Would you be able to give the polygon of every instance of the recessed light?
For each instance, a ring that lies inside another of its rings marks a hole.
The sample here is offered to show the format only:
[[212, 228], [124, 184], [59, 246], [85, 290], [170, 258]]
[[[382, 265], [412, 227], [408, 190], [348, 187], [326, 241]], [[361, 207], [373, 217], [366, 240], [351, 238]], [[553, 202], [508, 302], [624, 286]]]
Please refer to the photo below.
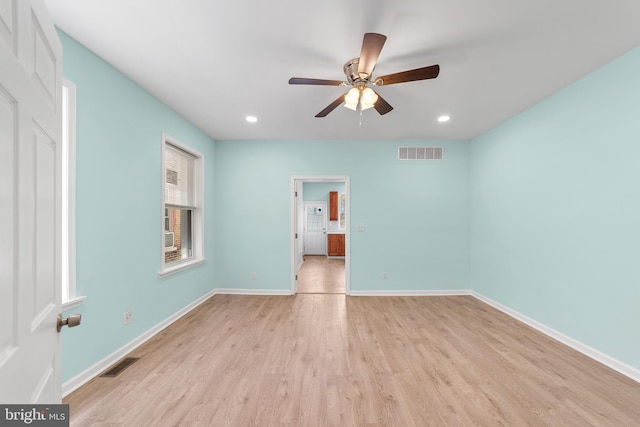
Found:
[[448, 122], [450, 120], [450, 116], [446, 115], [443, 115], [437, 118], [438, 122], [444, 123], [442, 122]]
[[256, 123], [258, 120], [259, 119], [255, 116], [247, 116], [246, 119], [247, 122], [252, 123]]

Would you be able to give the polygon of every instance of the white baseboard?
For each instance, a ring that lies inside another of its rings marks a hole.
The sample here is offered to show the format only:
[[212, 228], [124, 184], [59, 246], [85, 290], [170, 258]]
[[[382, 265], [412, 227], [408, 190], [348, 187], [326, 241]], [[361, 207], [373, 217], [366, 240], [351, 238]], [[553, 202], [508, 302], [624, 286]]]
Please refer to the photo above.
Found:
[[215, 291], [216, 294], [239, 295], [260, 295], [269, 296], [273, 295], [280, 296], [291, 296], [291, 290], [287, 289], [286, 290], [280, 289], [247, 289], [225, 288], [217, 288]]
[[357, 291], [351, 290], [350, 296], [453, 296], [470, 295], [470, 290], [391, 290], [369, 291]]
[[206, 294], [158, 324], [106, 357], [64, 383], [62, 386], [62, 396], [65, 397], [95, 377], [128, 354], [146, 342], [161, 331], [185, 315], [216, 294], [215, 290]]
[[472, 296], [497, 309], [552, 338], [595, 360], [628, 377], [635, 381], [640, 383], [640, 369], [635, 368], [626, 364], [591, 347], [559, 332], [510, 308], [488, 298], [474, 291], [469, 291]]

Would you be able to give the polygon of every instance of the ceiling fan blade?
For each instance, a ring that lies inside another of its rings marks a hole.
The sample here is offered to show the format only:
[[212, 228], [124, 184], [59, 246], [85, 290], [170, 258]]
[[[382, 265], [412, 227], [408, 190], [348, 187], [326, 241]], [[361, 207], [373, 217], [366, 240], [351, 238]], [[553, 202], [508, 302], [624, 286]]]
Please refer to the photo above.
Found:
[[378, 94], [378, 98], [374, 105], [374, 107], [380, 115], [383, 115], [393, 110], [393, 107], [385, 100]]
[[341, 104], [344, 102], [344, 97], [345, 95], [343, 94], [335, 100], [324, 109], [322, 111], [315, 115], [316, 118], [320, 118], [326, 116]]
[[378, 77], [375, 78], [375, 84], [379, 86], [407, 82], [436, 78], [439, 73], [440, 65], [433, 65], [431, 66], [425, 67], [387, 75]]
[[372, 73], [387, 37], [381, 34], [373, 33], [366, 33], [364, 36], [361, 52], [358, 65], [358, 74], [364, 73], [370, 77]]
[[304, 78], [292, 77], [294, 78], [289, 79], [289, 84], [313, 85], [318, 85], [339, 86], [344, 84], [344, 81], [332, 80], [318, 79]]

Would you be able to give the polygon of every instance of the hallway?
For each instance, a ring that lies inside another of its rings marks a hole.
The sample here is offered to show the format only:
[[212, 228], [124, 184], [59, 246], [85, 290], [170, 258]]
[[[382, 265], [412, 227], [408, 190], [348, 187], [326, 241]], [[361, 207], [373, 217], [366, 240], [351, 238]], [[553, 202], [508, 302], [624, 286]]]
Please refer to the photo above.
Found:
[[305, 294], [315, 293], [316, 294], [343, 294], [345, 291], [345, 259], [340, 259], [330, 258], [320, 255], [305, 255], [303, 264], [298, 273], [298, 293]]

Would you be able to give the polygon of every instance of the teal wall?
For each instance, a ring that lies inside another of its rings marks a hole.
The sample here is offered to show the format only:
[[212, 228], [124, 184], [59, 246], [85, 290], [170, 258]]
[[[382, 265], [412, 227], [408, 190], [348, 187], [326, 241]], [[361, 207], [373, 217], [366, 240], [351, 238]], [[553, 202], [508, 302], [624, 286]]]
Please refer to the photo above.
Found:
[[[292, 176], [350, 175], [351, 211], [351, 289], [377, 291], [468, 289], [469, 243], [469, 143], [461, 141], [217, 141], [216, 146], [215, 182], [216, 215], [216, 237], [223, 246], [217, 254], [216, 283], [219, 288], [286, 290], [290, 289], [291, 257], [291, 200], [290, 189]], [[397, 161], [398, 145], [420, 145], [440, 145], [445, 147], [445, 161]], [[357, 223], [365, 225], [365, 232], [356, 232]], [[388, 280], [382, 281], [382, 272], [388, 272]], [[257, 280], [251, 280], [250, 273], [257, 272]]]
[[632, 366], [640, 368], [640, 110], [640, 48], [607, 65], [471, 142], [471, 285], [474, 290], [579, 341]]
[[303, 201], [326, 201], [329, 207], [329, 193], [332, 191], [336, 191], [341, 194], [345, 192], [345, 184], [340, 182], [305, 182], [303, 185]]
[[[82, 327], [63, 332], [63, 382], [69, 379], [101, 360], [214, 288], [213, 192], [214, 184], [214, 144], [211, 139], [130, 80], [65, 34], [59, 31], [63, 47], [63, 75], [77, 85], [77, 180], [76, 209], [77, 293], [88, 298], [79, 308], [72, 310], [83, 314]], [[161, 233], [161, 139], [162, 131], [200, 151], [205, 156], [205, 190], [211, 195], [206, 198], [205, 250], [209, 261], [203, 265], [159, 280]], [[128, 309], [132, 310], [133, 323], [123, 326], [123, 314]]]

